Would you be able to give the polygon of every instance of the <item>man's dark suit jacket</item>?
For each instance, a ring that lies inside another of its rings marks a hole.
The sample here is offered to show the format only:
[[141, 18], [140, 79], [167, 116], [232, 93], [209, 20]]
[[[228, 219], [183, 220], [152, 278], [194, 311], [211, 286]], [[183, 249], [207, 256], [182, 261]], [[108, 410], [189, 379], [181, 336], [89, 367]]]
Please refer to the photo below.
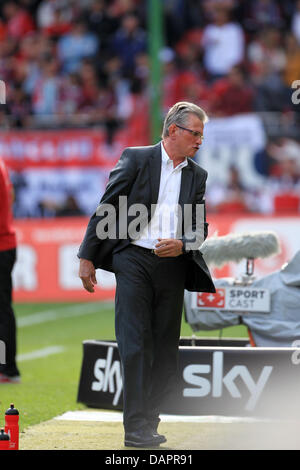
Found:
[[[97, 225], [108, 213], [104, 214], [106, 204], [112, 205], [116, 210], [118, 220], [120, 214], [119, 205], [119, 196], [126, 196], [128, 209], [134, 204], [142, 204], [146, 206], [148, 211], [147, 216], [141, 223], [140, 230], [151, 220], [151, 205], [157, 204], [159, 190], [161, 167], [161, 142], [153, 146], [141, 147], [134, 147], [125, 149], [118, 163], [111, 172], [105, 192], [96, 211], [90, 219], [84, 239], [79, 249], [78, 257], [91, 260], [95, 268], [99, 268], [109, 271], [113, 271], [112, 264], [112, 254], [121, 250], [127, 246], [131, 240], [128, 236], [114, 239], [99, 239], [97, 235]], [[193, 215], [195, 216], [196, 204], [204, 204], [204, 239], [207, 235], [207, 224], [205, 218], [205, 206], [204, 195], [207, 176], [207, 172], [188, 157], [188, 165], [182, 169], [181, 185], [179, 199], [179, 203], [182, 208], [182, 215], [184, 204], [190, 204], [193, 208]], [[215, 292], [215, 288], [208, 268], [201, 253], [198, 249], [189, 251], [182, 255], [187, 257], [188, 266], [185, 287], [188, 291], [205, 292]], [[184, 221], [182, 216], [180, 222], [182, 226], [182, 240], [185, 246], [187, 241], [184, 232]], [[126, 214], [127, 218], [127, 227], [136, 216]]]

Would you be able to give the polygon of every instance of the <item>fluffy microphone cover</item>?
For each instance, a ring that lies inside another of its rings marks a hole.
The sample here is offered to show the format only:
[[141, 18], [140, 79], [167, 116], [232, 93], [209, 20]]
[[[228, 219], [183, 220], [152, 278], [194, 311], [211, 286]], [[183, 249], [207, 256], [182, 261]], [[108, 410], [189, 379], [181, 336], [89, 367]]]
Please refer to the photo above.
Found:
[[267, 231], [265, 232], [258, 232], [234, 234], [230, 234], [223, 236], [214, 236], [207, 238], [200, 248], [205, 261], [209, 265], [214, 265], [220, 267], [229, 262], [239, 262], [244, 259], [248, 259], [265, 258], [280, 253], [280, 248], [278, 236], [273, 232]]

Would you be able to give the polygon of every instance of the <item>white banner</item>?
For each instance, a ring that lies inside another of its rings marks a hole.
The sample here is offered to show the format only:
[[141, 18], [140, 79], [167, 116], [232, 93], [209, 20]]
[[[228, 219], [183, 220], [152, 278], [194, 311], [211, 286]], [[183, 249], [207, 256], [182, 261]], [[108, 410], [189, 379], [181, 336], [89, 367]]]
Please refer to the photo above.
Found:
[[259, 187], [264, 183], [264, 178], [259, 174], [255, 168], [254, 161], [255, 154], [263, 149], [266, 144], [266, 136], [261, 118], [255, 114], [246, 114], [230, 117], [213, 119], [206, 124], [204, 132], [205, 140], [197, 155], [197, 160], [200, 165], [208, 171], [208, 186], [217, 183], [226, 183], [229, 176], [229, 171], [231, 167], [235, 167], [239, 172], [242, 183], [247, 187]]

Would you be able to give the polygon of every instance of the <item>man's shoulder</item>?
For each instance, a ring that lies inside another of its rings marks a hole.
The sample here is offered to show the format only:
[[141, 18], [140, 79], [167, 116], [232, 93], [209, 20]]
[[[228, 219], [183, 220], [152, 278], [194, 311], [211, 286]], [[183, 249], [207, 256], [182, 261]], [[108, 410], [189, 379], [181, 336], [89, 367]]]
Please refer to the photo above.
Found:
[[136, 152], [144, 154], [150, 153], [156, 149], [161, 145], [160, 141], [159, 143], [153, 145], [143, 146], [135, 146], [127, 147], [123, 150], [125, 151], [132, 152]]
[[126, 147], [123, 152], [125, 154], [129, 156], [134, 158], [135, 157], [139, 159], [148, 159], [149, 157], [154, 155], [160, 151], [160, 143], [153, 145], [144, 146]]
[[196, 162], [193, 159], [189, 158], [188, 157], [188, 162], [191, 169], [197, 173], [199, 175], [208, 177], [207, 176], [208, 174], [206, 170], [203, 168]]

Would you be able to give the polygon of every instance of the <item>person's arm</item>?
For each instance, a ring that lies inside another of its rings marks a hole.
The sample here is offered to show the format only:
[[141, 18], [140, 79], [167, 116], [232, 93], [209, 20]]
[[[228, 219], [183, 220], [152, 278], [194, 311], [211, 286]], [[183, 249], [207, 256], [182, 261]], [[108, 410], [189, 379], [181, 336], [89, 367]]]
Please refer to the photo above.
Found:
[[176, 257], [182, 254], [183, 254], [183, 244], [182, 240], [176, 239], [158, 239], [158, 243], [155, 246], [155, 254], [160, 257]]
[[95, 268], [92, 262], [92, 261], [82, 258], [80, 259], [79, 272], [79, 276], [82, 282], [84, 288], [89, 292], [93, 293], [94, 291], [94, 285], [97, 284], [96, 273]]
[[78, 256], [80, 258], [79, 275], [86, 290], [90, 292], [94, 292], [94, 286], [97, 282], [93, 260], [101, 244], [101, 240], [97, 235], [97, 224], [104, 217], [96, 214], [101, 213], [101, 207], [107, 204], [111, 205], [117, 210], [120, 195], [124, 196], [128, 195], [136, 174], [135, 159], [132, 151], [125, 149], [115, 168], [111, 171], [106, 189], [100, 201], [98, 208], [89, 221], [83, 241], [79, 249]]
[[129, 194], [131, 187], [136, 175], [135, 160], [132, 152], [127, 149], [125, 149], [119, 161], [110, 174], [108, 183], [96, 211], [90, 219], [84, 238], [79, 250], [78, 257], [92, 261], [100, 246], [101, 240], [97, 235], [97, 225], [103, 217], [103, 215], [99, 215], [101, 212], [101, 208], [105, 208], [105, 205], [110, 205], [117, 210], [120, 196], [125, 196]]

